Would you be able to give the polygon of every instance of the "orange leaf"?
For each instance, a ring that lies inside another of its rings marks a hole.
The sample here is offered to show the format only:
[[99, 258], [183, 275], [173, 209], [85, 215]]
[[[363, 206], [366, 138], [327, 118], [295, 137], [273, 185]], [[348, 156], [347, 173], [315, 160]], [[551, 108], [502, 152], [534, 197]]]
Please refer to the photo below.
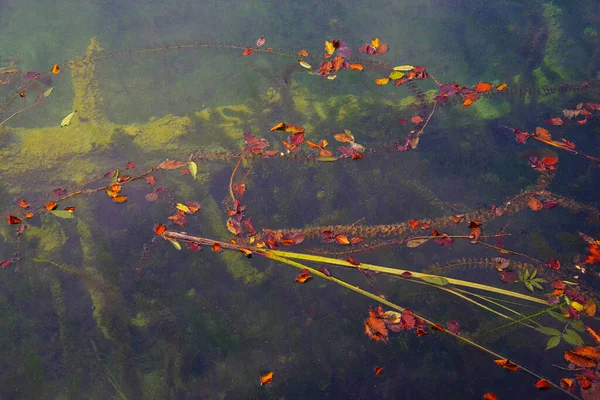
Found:
[[563, 125], [563, 120], [560, 118], [551, 118], [545, 121], [550, 124], [555, 126], [559, 126]]
[[561, 382], [561, 386], [568, 389], [569, 388], [573, 387], [574, 383], [572, 379], [566, 378], [562, 378], [560, 382]]
[[380, 340], [387, 341], [388, 336], [388, 332], [387, 328], [383, 319], [375, 316], [371, 316], [365, 320], [365, 331], [369, 338], [378, 341]]
[[123, 195], [118, 195], [114, 197], [112, 199], [114, 203], [122, 203], [126, 201], [127, 201], [127, 196]]
[[362, 71], [363, 69], [363, 65], [361, 64], [354, 63], [350, 63], [349, 66], [350, 69], [353, 70], [358, 71]]
[[420, 225], [420, 221], [411, 219], [409, 221], [409, 226], [414, 229], [418, 227]]
[[485, 82], [481, 82], [477, 84], [476, 84], [474, 89], [478, 92], [486, 92], [492, 89], [493, 86], [490, 84]]
[[309, 52], [307, 50], [301, 49], [303, 50], [299, 50], [299, 52], [298, 52], [300, 56], [304, 57], [308, 57], [309, 56]]
[[161, 235], [165, 232], [166, 228], [165, 225], [161, 224], [160, 224], [155, 227], [155, 232], [157, 235]]
[[382, 367], [376, 367], [374, 371], [375, 376], [376, 375], [380, 375], [383, 369]]
[[544, 128], [540, 127], [536, 127], [535, 134], [536, 135], [542, 139], [545, 140], [550, 141], [552, 140], [550, 132]]
[[273, 378], [273, 372], [270, 372], [266, 374], [261, 376], [260, 378], [260, 382], [261, 386], [270, 384], [272, 382]]
[[505, 369], [510, 370], [508, 371], [515, 372], [519, 369], [518, 365], [511, 362], [507, 359], [502, 359], [498, 360], [494, 360], [495, 364], [501, 366]]
[[350, 243], [349, 239], [346, 235], [340, 234], [336, 234], [335, 237], [336, 242], [341, 245], [349, 245]]
[[152, 176], [146, 176], [145, 179], [148, 184], [153, 185], [156, 183], [156, 179]]
[[564, 352], [564, 358], [571, 363], [576, 365], [580, 367], [589, 368], [595, 367], [600, 359], [600, 353], [595, 347], [589, 346], [581, 346], [572, 350], [568, 350]]
[[388, 84], [388, 83], [390, 79], [386, 77], [387, 78], [380, 78], [375, 80], [375, 84], [378, 85], [384, 85]]
[[495, 89], [498, 91], [502, 91], [507, 88], [507, 84], [505, 83], [504, 83], [500, 85]]
[[380, 41], [379, 37], [377, 37], [371, 41], [372, 47], [376, 49], [380, 46]]
[[270, 131], [283, 130], [285, 130], [287, 126], [284, 122], [280, 122], [274, 126], [270, 129]]
[[242, 55], [246, 57], [247, 56], [251, 55], [253, 52], [254, 51], [250, 48], [246, 48], [243, 52], [242, 50]]
[[558, 158], [556, 157], [545, 157], [541, 160], [545, 165], [549, 166], [556, 165], [558, 162]]
[[432, 330], [437, 330], [445, 333], [446, 329], [440, 325], [436, 323], [434, 323], [431, 327]]
[[583, 306], [583, 310], [586, 315], [592, 319], [595, 315], [597, 310], [597, 306], [591, 299], [587, 299], [589, 300], [586, 300]]
[[339, 71], [342, 66], [344, 62], [344, 59], [341, 57], [337, 56], [335, 57], [334, 57], [332, 61], [333, 67], [333, 71], [335, 72]]
[[58, 64], [54, 64], [51, 70], [52, 74], [56, 75], [56, 74], [60, 73], [60, 69]]
[[291, 125], [287, 125], [284, 130], [289, 133], [295, 134], [302, 133], [305, 131], [304, 127], [299, 127], [293, 124], [289, 124]]
[[158, 168], [167, 170], [171, 170], [179, 168], [184, 165], [186, 165], [186, 162], [174, 160], [170, 160], [168, 159], [163, 162], [156, 167]]
[[594, 264], [600, 262], [600, 246], [597, 244], [593, 243], [588, 246], [588, 253], [589, 253], [583, 261], [587, 264]]
[[551, 389], [552, 386], [551, 386], [550, 382], [544, 379], [539, 379], [541, 380], [538, 380], [535, 386], [539, 389], [542, 390], [546, 390]]
[[34, 213], [32, 212], [28, 212], [24, 214], [25, 218], [29, 219], [33, 217], [34, 215]]
[[321, 149], [319, 153], [319, 157], [333, 157], [333, 153], [332, 152], [326, 149]]
[[422, 117], [418, 115], [416, 115], [411, 118], [411, 122], [414, 124], [419, 124], [423, 122], [424, 121]]
[[314, 149], [319, 149], [322, 147], [320, 146], [319, 145], [307, 140], [306, 142], [308, 146]]
[[212, 247], [213, 252], [219, 252], [221, 250], [221, 246], [220, 244], [215, 242]]
[[486, 400], [498, 400], [498, 397], [494, 394], [490, 392], [486, 393], [485, 393], [483, 397]]
[[18, 206], [25, 209], [29, 207], [29, 205], [27, 201], [20, 199], [22, 200], [19, 200]]
[[359, 237], [355, 237], [350, 240], [350, 244], [353, 245], [357, 244], [363, 241], [363, 238]]
[[529, 197], [527, 201], [527, 204], [529, 208], [533, 211], [540, 211], [543, 207], [542, 203], [534, 197]]
[[350, 137], [344, 133], [338, 133], [333, 135], [336, 140], [340, 142], [351, 142], [353, 141], [351, 137]]
[[22, 222], [18, 217], [10, 215], [8, 215], [8, 224], [20, 224]]
[[586, 326], [586, 331], [593, 339], [597, 344], [600, 344], [600, 334], [593, 328], [588, 326], [587, 328]]
[[463, 106], [466, 107], [467, 107], [473, 104], [475, 100], [468, 98], [463, 101]]
[[302, 269], [300, 273], [296, 278], [296, 282], [303, 283], [307, 281], [312, 278], [308, 269]]
[[50, 211], [55, 209], [57, 207], [57, 203], [53, 201], [52, 202], [48, 202], [45, 206], [46, 210]]

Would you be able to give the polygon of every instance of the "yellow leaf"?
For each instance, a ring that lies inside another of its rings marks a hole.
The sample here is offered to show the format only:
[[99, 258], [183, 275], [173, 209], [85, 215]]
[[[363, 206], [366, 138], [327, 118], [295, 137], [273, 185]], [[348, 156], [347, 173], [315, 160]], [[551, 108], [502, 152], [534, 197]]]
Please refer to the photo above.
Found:
[[335, 50], [335, 49], [332, 42], [326, 41], [325, 44], [325, 50], [330, 56]]
[[380, 79], [376, 79], [375, 82], [376, 85], [385, 85], [389, 82], [389, 78], [378, 78]]
[[176, 206], [177, 209], [182, 211], [186, 213], [191, 213], [191, 212], [190, 208], [186, 205], [182, 203], [177, 203]]
[[394, 71], [389, 74], [389, 78], [395, 80], [402, 78], [405, 74], [402, 72], [398, 71]]
[[575, 310], [579, 312], [583, 311], [583, 305], [575, 301], [572, 301], [570, 304]]
[[329, 75], [326, 77], [328, 80], [332, 80], [336, 79], [337, 76], [335, 75]]
[[198, 169], [198, 168], [197, 164], [193, 161], [189, 161], [188, 164], [188, 168], [194, 180], [195, 178], [196, 180]]
[[379, 47], [380, 43], [380, 39], [377, 37], [371, 41], [372, 46], [376, 49]]
[[414, 69], [414, 66], [410, 65], [400, 65], [402, 66], [397, 66], [392, 69], [395, 71], [410, 71]]
[[312, 69], [312, 66], [306, 62], [301, 59], [299, 59], [298, 62], [302, 67], [307, 69], [310, 70]]
[[171, 243], [177, 250], [181, 250], [182, 247], [181, 246], [179, 243], [179, 242], [169, 239], [168, 239]]
[[61, 127], [67, 126], [71, 124], [71, 120], [77, 111], [77, 109], [62, 119], [60, 126]]
[[596, 305], [592, 300], [588, 299], [583, 306], [583, 309], [586, 314], [590, 317], [594, 317], [596, 313]]
[[419, 239], [413, 239], [409, 240], [406, 244], [407, 247], [411, 248], [415, 248], [423, 244], [429, 240], [429, 238], [423, 238]]

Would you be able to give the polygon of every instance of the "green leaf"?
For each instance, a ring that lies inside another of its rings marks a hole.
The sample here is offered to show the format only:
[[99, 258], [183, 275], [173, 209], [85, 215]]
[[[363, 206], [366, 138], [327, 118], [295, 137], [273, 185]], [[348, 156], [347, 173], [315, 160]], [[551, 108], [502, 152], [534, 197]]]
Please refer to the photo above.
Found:
[[532, 285], [529, 281], [525, 281], [524, 283], [526, 287], [529, 291], [533, 293], [534, 291], [534, 289]]
[[540, 327], [536, 328], [537, 331], [546, 335], [553, 336], [560, 336], [561, 334], [561, 332], [556, 329], [549, 327]]
[[53, 210], [49, 212], [53, 214], [57, 217], [62, 218], [74, 218], [74, 213], [70, 211], [64, 210]]
[[530, 278], [530, 273], [528, 269], [527, 268], [524, 272], [523, 276], [523, 280], [526, 281], [528, 281]]
[[177, 250], [181, 250], [182, 248], [179, 242], [178, 242], [174, 240], [168, 239], [171, 243]]
[[574, 346], [580, 346], [584, 344], [584, 340], [580, 337], [578, 333], [571, 329], [566, 329], [566, 331], [562, 336], [563, 339], [570, 344]]
[[561, 322], [566, 323], [570, 322], [570, 320], [564, 317], [560, 314], [554, 311], [548, 311], [548, 314], [554, 318]]
[[450, 284], [449, 283], [449, 282], [446, 278], [437, 276], [427, 276], [419, 278], [426, 282], [433, 284], [442, 286]]
[[518, 273], [519, 281], [523, 282], [524, 280], [524, 276], [522, 272], [520, 271], [518, 271]]
[[586, 331], [585, 326], [582, 321], [578, 320], [570, 320], [570, 326], [574, 329], [582, 333]]
[[534, 269], [531, 274], [529, 278], [529, 280], [533, 280], [535, 277], [537, 273], [537, 269]]
[[529, 281], [533, 287], [534, 287], [540, 290], [544, 290], [544, 289], [538, 282], [534, 280], [535, 281]]
[[548, 350], [555, 347], [560, 343], [561, 338], [560, 334], [559, 336], [552, 336], [548, 339], [546, 347], [546, 350]]
[[407, 247], [411, 248], [415, 248], [429, 241], [429, 238], [422, 238], [420, 239], [413, 239], [409, 240], [406, 244]]

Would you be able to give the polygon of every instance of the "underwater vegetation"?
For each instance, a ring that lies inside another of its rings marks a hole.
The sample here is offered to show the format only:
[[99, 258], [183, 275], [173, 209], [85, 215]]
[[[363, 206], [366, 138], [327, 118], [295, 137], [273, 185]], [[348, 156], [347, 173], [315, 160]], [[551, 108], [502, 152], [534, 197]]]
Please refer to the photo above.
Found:
[[[443, 72], [412, 62], [384, 36], [353, 43], [332, 35], [300, 48], [272, 49], [273, 38], [257, 34], [250, 44], [182, 43], [105, 52], [99, 39], [92, 38], [82, 58], [49, 61], [46, 70], [24, 71], [12, 60], [0, 68], [4, 100], [0, 108], [0, 164], [2, 214], [0, 259], [2, 320], [0, 398], [107, 398], [127, 399], [301, 397], [432, 397], [441, 388], [457, 398], [523, 398], [557, 396], [588, 399], [600, 392], [600, 327], [597, 316], [600, 245], [598, 200], [600, 80], [565, 61], [579, 53], [575, 43], [569, 43], [564, 9], [547, 2], [530, 21], [530, 31], [513, 34], [536, 39], [522, 69], [494, 77], [499, 67], [442, 79]], [[215, 86], [204, 88], [206, 97], [240, 98], [239, 103], [202, 105], [167, 96], [163, 108], [143, 105], [162, 94], [149, 92], [141, 81], [151, 79], [157, 87], [183, 94], [199, 76], [187, 60], [195, 53], [214, 54], [223, 67], [210, 70]], [[52, 104], [61, 106], [54, 124], [34, 117]], [[598, 33], [591, 26], [581, 27], [581, 37], [593, 42]], [[115, 72], [127, 68], [140, 79], [128, 81]], [[143, 99], [128, 110], [124, 105], [132, 99]], [[155, 62], [167, 68], [149, 68]]]

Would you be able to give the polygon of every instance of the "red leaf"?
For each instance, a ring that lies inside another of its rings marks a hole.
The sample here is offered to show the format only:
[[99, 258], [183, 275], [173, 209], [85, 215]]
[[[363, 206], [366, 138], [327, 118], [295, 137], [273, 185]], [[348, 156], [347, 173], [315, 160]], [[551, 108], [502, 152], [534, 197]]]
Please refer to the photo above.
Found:
[[380, 375], [383, 369], [382, 367], [376, 367], [374, 371], [374, 375]]
[[0, 263], [0, 267], [4, 268], [8, 266], [13, 263], [14, 260], [12, 259], [9, 259], [5, 260], [1, 262]]
[[16, 216], [8, 215], [7, 221], [8, 219], [8, 224], [19, 224], [23, 222], [17, 217]]
[[125, 169], [131, 169], [136, 167], [136, 163], [134, 162], [128, 162], [126, 165]]
[[542, 390], [546, 390], [551, 389], [552, 386], [551, 385], [548, 381], [544, 379], [539, 379], [541, 380], [538, 380], [535, 386], [539, 389]]
[[243, 51], [242, 50], [242, 55], [246, 57], [247, 56], [251, 55], [253, 52], [254, 51], [250, 48], [248, 48]]

